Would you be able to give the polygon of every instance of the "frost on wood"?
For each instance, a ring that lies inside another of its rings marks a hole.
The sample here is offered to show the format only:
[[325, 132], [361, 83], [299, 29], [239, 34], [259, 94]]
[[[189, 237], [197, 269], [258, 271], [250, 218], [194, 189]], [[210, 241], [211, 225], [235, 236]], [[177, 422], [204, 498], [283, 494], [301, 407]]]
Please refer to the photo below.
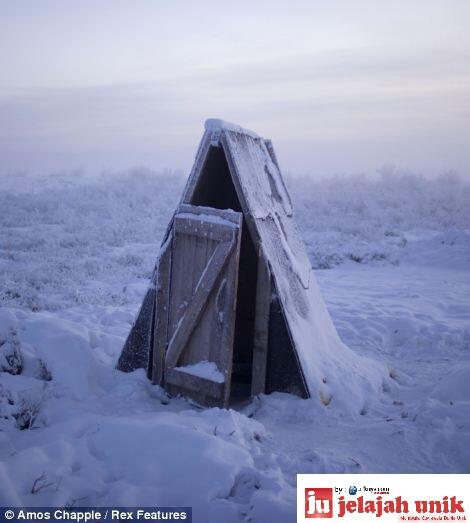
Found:
[[[156, 297], [156, 293], [155, 284], [151, 284], [146, 294], [136, 319], [125, 344], [118, 362], [117, 368], [124, 372], [130, 372], [140, 368], [147, 368], [152, 339], [151, 332], [154, 315], [154, 305]], [[153, 279], [157, 276], [154, 274]]]

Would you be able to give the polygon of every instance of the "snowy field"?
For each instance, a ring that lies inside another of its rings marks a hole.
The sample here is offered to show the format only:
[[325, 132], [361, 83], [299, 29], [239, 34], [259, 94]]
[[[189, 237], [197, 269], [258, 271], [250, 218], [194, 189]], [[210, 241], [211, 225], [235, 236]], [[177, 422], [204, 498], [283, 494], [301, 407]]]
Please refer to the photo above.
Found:
[[470, 186], [451, 174], [432, 180], [387, 171], [373, 178], [288, 179], [302, 233], [322, 291], [340, 336], [354, 351], [385, 362], [390, 370], [390, 385], [358, 413], [342, 414], [330, 406], [280, 393], [260, 397], [234, 410], [201, 410], [182, 399], [168, 399], [159, 388], [150, 384], [141, 371], [126, 375], [113, 369], [147, 286], [163, 233], [181, 191], [185, 178], [175, 173], [156, 174], [142, 169], [92, 178], [76, 173], [33, 178], [23, 174], [0, 177], [0, 371], [0, 504], [47, 506], [146, 505], [192, 505], [196, 522], [228, 521], [286, 522], [295, 520], [295, 473], [470, 472]]

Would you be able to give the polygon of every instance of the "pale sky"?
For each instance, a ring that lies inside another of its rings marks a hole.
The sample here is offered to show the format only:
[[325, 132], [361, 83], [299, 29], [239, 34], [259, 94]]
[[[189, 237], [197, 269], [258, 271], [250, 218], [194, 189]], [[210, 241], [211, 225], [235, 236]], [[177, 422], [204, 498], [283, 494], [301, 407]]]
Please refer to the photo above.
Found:
[[435, 174], [452, 169], [470, 178], [470, 0], [354, 0], [225, 1], [101, 0], [0, 0], [0, 171], [27, 169], [36, 173], [80, 167], [86, 170], [123, 169], [136, 165], [189, 170], [206, 118], [230, 120], [273, 140], [284, 172], [314, 174], [372, 172], [388, 163], [422, 174]]

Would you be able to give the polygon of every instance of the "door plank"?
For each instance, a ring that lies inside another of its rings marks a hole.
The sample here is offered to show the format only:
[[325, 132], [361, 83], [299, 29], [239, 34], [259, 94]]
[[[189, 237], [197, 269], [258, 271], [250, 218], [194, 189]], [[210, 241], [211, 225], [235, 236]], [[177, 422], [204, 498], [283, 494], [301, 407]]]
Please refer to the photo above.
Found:
[[197, 206], [189, 204], [184, 203], [179, 205], [178, 210], [176, 214], [186, 213], [198, 216], [203, 215], [212, 216], [216, 216], [221, 218], [226, 221], [229, 221], [233, 223], [238, 227], [240, 226], [240, 213], [229, 209], [218, 209], [210, 207], [201, 206]]
[[185, 313], [178, 323], [169, 344], [166, 356], [166, 363], [167, 367], [175, 367], [179, 357], [186, 343], [203, 311], [203, 307], [229, 255], [233, 249], [235, 243], [233, 240], [230, 242], [222, 242], [218, 244], [207, 265], [195, 289], [193, 297], [187, 308]]
[[174, 220], [175, 230], [176, 233], [190, 235], [218, 241], [229, 241], [233, 238], [234, 226], [229, 222], [225, 223], [211, 222], [203, 221], [185, 214], [186, 215], [176, 215]]
[[[209, 353], [211, 344], [216, 342], [211, 331], [211, 325], [210, 312], [212, 308], [213, 294], [211, 293], [208, 298], [207, 302], [204, 306], [204, 311], [199, 319], [197, 324], [189, 338], [184, 351], [182, 352], [178, 361], [178, 366], [184, 366], [194, 364], [201, 361], [210, 360]], [[199, 237], [195, 237], [196, 243], [195, 254], [193, 264], [199, 268], [197, 279], [193, 280], [192, 286], [193, 292], [203, 271], [207, 265], [217, 245], [217, 242]]]
[[154, 338], [151, 376], [153, 383], [162, 384], [165, 358], [165, 353], [168, 337], [169, 307], [171, 255], [172, 239], [169, 238], [163, 248], [158, 264], [156, 284], [156, 306]]
[[165, 379], [167, 383], [194, 392], [202, 392], [206, 395], [219, 399], [222, 395], [224, 386], [224, 382], [217, 382], [201, 377], [190, 374], [178, 369], [172, 368], [168, 368]]
[[223, 369], [225, 380], [224, 395], [222, 399], [223, 403], [223, 407], [228, 408], [230, 399], [232, 370], [233, 364], [233, 351], [235, 328], [238, 282], [239, 261], [240, 257], [242, 222], [242, 214], [239, 214], [238, 235], [234, 238], [235, 244], [233, 251], [233, 255], [230, 263], [224, 276], [226, 279], [223, 302], [221, 298], [216, 306], [216, 315], [223, 314], [223, 319], [217, 318], [220, 326], [220, 348], [218, 361], [220, 369]]

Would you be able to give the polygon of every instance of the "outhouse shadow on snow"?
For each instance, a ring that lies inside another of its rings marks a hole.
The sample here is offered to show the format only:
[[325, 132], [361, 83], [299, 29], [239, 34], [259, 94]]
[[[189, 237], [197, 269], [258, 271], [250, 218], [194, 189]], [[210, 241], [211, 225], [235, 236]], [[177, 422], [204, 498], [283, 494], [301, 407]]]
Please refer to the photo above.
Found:
[[[237, 295], [231, 390], [230, 401], [235, 402], [249, 398], [251, 393], [252, 368], [254, 337], [257, 276], [257, 254], [256, 249], [244, 218], [241, 240]], [[231, 209], [238, 212], [243, 212], [234, 186], [224, 151], [222, 147], [211, 147], [189, 204], [220, 209]]]

